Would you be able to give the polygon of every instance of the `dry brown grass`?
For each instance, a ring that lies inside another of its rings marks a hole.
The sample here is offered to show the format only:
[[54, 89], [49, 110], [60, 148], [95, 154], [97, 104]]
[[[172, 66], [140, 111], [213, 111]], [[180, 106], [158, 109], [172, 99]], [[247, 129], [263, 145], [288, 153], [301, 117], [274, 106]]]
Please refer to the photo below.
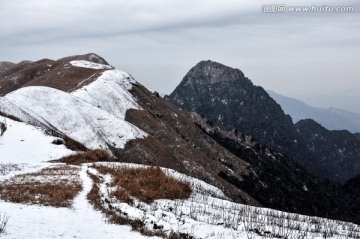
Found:
[[97, 149], [98, 150], [93, 150], [85, 152], [79, 153], [73, 154], [75, 155], [66, 156], [56, 160], [50, 161], [52, 162], [56, 162], [65, 163], [71, 165], [79, 165], [83, 163], [90, 163], [106, 161], [114, 161], [113, 157], [105, 150]]
[[134, 231], [137, 231], [146, 236], [155, 236], [165, 238], [182, 238], [180, 237], [174, 237], [177, 233], [170, 233], [171, 237], [167, 236], [162, 230], [156, 230], [152, 231], [146, 228], [144, 223], [139, 220], [132, 220], [121, 215], [116, 212], [115, 211], [105, 207], [102, 203], [100, 195], [99, 184], [103, 181], [99, 177], [93, 174], [88, 172], [89, 177], [93, 180], [93, 186], [86, 198], [93, 204], [94, 208], [101, 210], [107, 217], [111, 223], [122, 225], [130, 225]]
[[112, 186], [117, 188], [111, 195], [120, 200], [129, 203], [132, 201], [130, 196], [134, 197], [143, 202], [150, 203], [157, 199], [168, 199], [172, 200], [177, 199], [185, 199], [189, 197], [191, 193], [191, 188], [189, 184], [168, 176], [158, 167], [134, 168], [111, 168], [104, 166], [95, 166], [96, 169], [102, 174], [110, 173], [113, 178]]
[[90, 191], [87, 195], [87, 199], [92, 203], [95, 209], [102, 210], [102, 206], [101, 202], [99, 189], [99, 185], [101, 182], [100, 178], [97, 176], [93, 174], [88, 172], [89, 177], [92, 179], [93, 183], [92, 189]]
[[60, 167], [48, 168], [44, 169], [40, 172], [21, 175], [16, 176], [4, 182], [0, 185], [0, 199], [17, 203], [38, 204], [47, 206], [64, 207], [70, 207], [75, 196], [79, 193], [82, 188], [80, 180], [75, 180], [78, 174], [78, 169], [66, 166], [64, 167], [58, 166]]

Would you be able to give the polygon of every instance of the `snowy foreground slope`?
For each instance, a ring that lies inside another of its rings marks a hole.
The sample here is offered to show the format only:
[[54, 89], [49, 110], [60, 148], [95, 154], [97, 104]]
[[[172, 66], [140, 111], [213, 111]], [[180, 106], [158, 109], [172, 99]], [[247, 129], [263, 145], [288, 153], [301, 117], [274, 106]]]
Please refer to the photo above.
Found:
[[[5, 235], [0, 235], [0, 238], [22, 239], [31, 238], [41, 239], [50, 238], [145, 238], [138, 233], [131, 231], [130, 226], [120, 226], [107, 223], [103, 215], [99, 212], [95, 211], [91, 205], [86, 201], [86, 195], [91, 187], [91, 181], [86, 177], [85, 167], [80, 173], [80, 177], [83, 182], [83, 190], [75, 199], [72, 208], [60, 208], [32, 205], [17, 204], [5, 202], [0, 200], [0, 215], [5, 213], [10, 217]], [[53, 165], [45, 161], [54, 159], [74, 153], [66, 148], [62, 145], [51, 144], [56, 138], [45, 134], [41, 129], [27, 124], [6, 119], [8, 128], [4, 135], [0, 137], [0, 182], [17, 174], [21, 174], [38, 171], [43, 168]], [[0, 121], [5, 120], [0, 115]]]
[[[138, 201], [131, 205], [119, 202], [108, 196], [112, 189], [108, 187], [111, 177], [107, 175], [101, 175], [106, 179], [101, 186], [101, 190], [104, 206], [112, 206], [130, 218], [142, 220], [149, 229], [153, 228], [155, 223], [165, 231], [173, 231], [189, 235], [195, 238], [271, 238], [268, 234], [286, 235], [290, 238], [323, 238], [324, 233], [330, 238], [354, 238], [360, 230], [358, 226], [352, 224], [319, 218], [286, 213], [268, 209], [264, 209], [233, 203], [227, 200], [226, 196], [217, 188], [201, 181], [168, 169], [163, 169], [166, 174], [191, 184], [193, 192], [190, 198], [185, 200], [157, 200], [149, 204]], [[137, 232], [131, 231], [130, 226], [124, 226], [109, 224], [105, 216], [91, 206], [86, 197], [93, 184], [86, 171], [99, 175], [97, 171], [89, 164], [80, 166], [80, 171], [79, 175], [82, 182], [83, 188], [75, 199], [71, 208], [60, 208], [32, 205], [17, 204], [0, 201], [0, 212], [5, 213], [10, 217], [6, 233], [0, 238], [11, 238], [15, 239], [34, 238], [146, 238]], [[52, 164], [45, 161], [73, 153], [62, 145], [56, 145], [52, 144], [55, 137], [45, 135], [41, 129], [36, 127], [6, 119], [8, 129], [0, 139], [0, 181], [11, 176], [32, 171], [37, 171]], [[120, 163], [98, 163], [96, 164], [114, 168], [122, 168], [147, 167], [139, 165]], [[259, 235], [255, 232], [261, 232], [263, 236]]]
[[[177, 172], [171, 169], [161, 168], [168, 176], [173, 177], [190, 184], [193, 191], [189, 199], [175, 200], [156, 200], [152, 203], [148, 204], [135, 199], [133, 204], [130, 205], [126, 203], [117, 201], [115, 198], [110, 196], [113, 188], [109, 187], [112, 179], [109, 174], [105, 175], [100, 174], [95, 168], [89, 168], [90, 172], [104, 179], [100, 188], [103, 204], [105, 206], [120, 213], [133, 220], [139, 220], [143, 221], [149, 230], [155, 227], [160, 227], [166, 232], [174, 231], [182, 235], [186, 235], [190, 238], [222, 238], [226, 239], [239, 238], [319, 238], [360, 238], [360, 227], [354, 224], [321, 218], [283, 212], [275, 210], [244, 205], [231, 202], [219, 189], [202, 181]], [[104, 166], [116, 169], [147, 167], [148, 166], [124, 163], [108, 163], [103, 162], [94, 164], [97, 166]]]
[[[108, 196], [112, 189], [107, 186], [111, 180], [110, 176], [103, 175], [105, 179], [101, 187], [103, 198], [104, 206], [108, 206], [107, 202], [125, 214], [131, 219], [143, 220], [149, 229], [154, 227], [154, 222], [165, 231], [174, 231], [192, 236], [196, 238], [274, 238], [269, 234], [287, 236], [291, 238], [322, 238], [326, 234], [328, 238], [358, 238], [360, 228], [353, 224], [319, 218], [286, 213], [278, 211], [247, 206], [230, 202], [220, 190], [199, 180], [187, 176], [168, 169], [163, 169], [168, 175], [190, 183], [193, 190], [191, 197], [185, 200], [157, 200], [149, 204], [137, 201], [132, 205], [119, 202]], [[122, 226], [107, 223], [106, 217], [99, 212], [94, 210], [87, 200], [85, 195], [91, 190], [92, 182], [86, 173], [86, 171], [99, 175], [97, 171], [89, 165], [81, 165], [79, 174], [82, 181], [83, 189], [75, 199], [71, 208], [59, 208], [11, 203], [0, 201], [0, 212], [7, 214], [10, 218], [6, 233], [0, 238], [122, 238], [144, 238], [139, 233], [131, 231], [130, 226]], [[62, 145], [55, 145], [51, 143], [55, 137], [45, 135], [41, 129], [36, 127], [6, 119], [8, 129], [0, 139], [0, 163], [1, 181], [14, 175], [39, 170], [52, 164], [45, 161], [73, 153]], [[98, 163], [96, 164], [114, 168], [147, 167], [139, 165], [120, 163]]]
[[[71, 93], [64, 92], [50, 87], [39, 86], [25, 87], [12, 92], [0, 98], [0, 112], [19, 118], [22, 121], [37, 125], [55, 132], [61, 135], [65, 135], [81, 143], [90, 149], [102, 148], [106, 149], [110, 146], [122, 149], [129, 140], [137, 138], [145, 138], [147, 134], [128, 122], [124, 120], [125, 116], [126, 110], [140, 108], [128, 91], [135, 81], [126, 73], [116, 69], [111, 69], [103, 72], [97, 80]], [[94, 69], [98, 69], [103, 65], [84, 61], [73, 61], [72, 64], [78, 67], [94, 67]], [[103, 66], [107, 69], [108, 66]]]

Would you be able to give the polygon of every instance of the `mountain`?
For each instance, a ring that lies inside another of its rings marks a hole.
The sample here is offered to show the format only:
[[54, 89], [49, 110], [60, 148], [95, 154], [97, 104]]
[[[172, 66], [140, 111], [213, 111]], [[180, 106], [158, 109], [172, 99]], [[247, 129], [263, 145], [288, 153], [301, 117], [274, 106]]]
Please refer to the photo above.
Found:
[[[0, 101], [0, 114], [6, 117], [8, 128], [0, 139], [0, 143], [10, 142], [9, 150], [1, 152], [8, 160], [15, 156], [13, 151], [26, 145], [26, 155], [21, 159], [21, 163], [30, 164], [33, 157], [31, 144], [38, 153], [42, 153], [40, 142], [46, 142], [43, 147], [53, 144], [88, 153], [101, 149], [112, 155], [102, 165], [123, 165], [128, 168], [136, 167], [132, 164], [157, 166], [172, 169], [195, 182], [193, 190], [197, 192], [184, 206], [179, 206], [178, 201], [167, 200], [149, 205], [142, 203], [131, 205], [124, 203], [114, 209], [115, 203], [107, 197], [100, 200], [113, 215], [132, 216], [138, 224], [143, 215], [148, 215], [143, 223], [151, 226], [151, 230], [159, 227], [150, 223], [160, 221], [166, 230], [170, 230], [168, 222], [184, 223], [189, 225], [203, 217], [201, 208], [211, 206], [208, 218], [217, 217], [221, 211], [235, 211], [238, 216], [242, 207], [238, 203], [274, 208], [291, 212], [348, 220], [359, 223], [360, 219], [358, 211], [352, 211], [355, 200], [351, 193], [343, 194], [343, 187], [339, 184], [324, 181], [311, 175], [298, 164], [279, 152], [266, 146], [252, 136], [231, 127], [231, 130], [223, 130], [213, 125], [205, 118], [200, 115], [182, 110], [160, 97], [158, 93], [150, 91], [140, 84], [129, 74], [113, 67], [93, 53], [82, 56], [67, 57], [57, 60], [46, 59], [27, 63], [11, 68], [0, 80], [3, 86]], [[284, 115], [280, 107], [273, 101], [272, 105], [262, 104], [266, 114], [277, 113], [279, 122], [284, 123], [286, 127], [278, 123], [272, 129], [274, 121], [265, 124], [278, 140], [297, 130], [292, 124], [289, 116]], [[85, 180], [89, 193], [92, 184], [96, 185], [96, 181], [102, 182], [98, 189], [104, 197], [113, 189], [106, 173], [102, 173], [85, 164], [80, 166], [82, 178], [93, 176], [93, 184], [89, 178]], [[37, 142], [34, 137], [22, 137], [20, 129], [13, 133], [18, 120], [22, 128], [27, 128], [26, 135], [35, 130], [54, 138]], [[250, 102], [259, 95], [265, 98], [270, 97], [259, 87], [251, 96], [246, 93], [252, 89], [252, 83], [243, 77], [241, 82], [249, 86], [244, 91], [244, 102]], [[219, 77], [207, 83], [220, 83], [230, 76], [238, 77], [244, 75], [238, 70], [224, 72], [226, 77]], [[21, 169], [21, 165], [10, 166], [1, 164], [4, 159], [0, 159], [0, 172], [8, 172], [7, 168]], [[194, 214], [191, 205], [202, 203], [198, 208], [199, 218]], [[222, 227], [230, 222], [224, 221], [216, 221], [218, 227]], [[260, 118], [257, 126], [256, 130], [261, 130], [262, 123]], [[189, 211], [192, 216], [191, 220], [183, 217]], [[230, 206], [215, 209], [219, 203]], [[254, 107], [249, 111], [263, 114]], [[179, 208], [182, 214], [174, 214]], [[220, 68], [209, 73], [214, 75]], [[84, 201], [86, 196], [85, 191], [82, 195]], [[42, 160], [46, 155], [40, 155]]]
[[267, 91], [272, 98], [281, 106], [285, 113], [290, 115], [295, 123], [303, 119], [312, 119], [319, 123], [326, 128], [330, 130], [347, 130], [353, 133], [360, 132], [360, 114], [355, 113], [345, 110], [333, 108], [332, 107], [327, 109], [321, 108], [312, 107], [299, 100], [292, 98], [283, 96], [272, 91]]
[[313, 120], [309, 119], [305, 120], [301, 120], [297, 123], [295, 125], [299, 133], [307, 143], [309, 149], [318, 160], [318, 164], [323, 168], [325, 177], [334, 177], [336, 181], [343, 182], [359, 174], [360, 162], [360, 140], [353, 134], [346, 130], [337, 130], [329, 131]]
[[[246, 162], [238, 158], [205, 135], [191, 120], [188, 116], [169, 104], [156, 94], [149, 91], [138, 83], [128, 74], [105, 64], [96, 63], [100, 57], [86, 58], [90, 60], [96, 59], [95, 62], [75, 59], [84, 59], [84, 57], [75, 56], [63, 58], [56, 61], [47, 59], [34, 62], [9, 73], [0, 80], [3, 84], [2, 88], [4, 96], [0, 98], [0, 114], [46, 129], [51, 134], [77, 142], [88, 149], [94, 149], [101, 148], [110, 150], [121, 161], [154, 165], [159, 164], [201, 179], [219, 187], [234, 201], [260, 205], [256, 200], [250, 197], [247, 193], [227, 182], [217, 175], [219, 171], [227, 172], [239, 180], [251, 170]], [[238, 168], [237, 173], [233, 172], [219, 160], [224, 159]]]
[[260, 143], [283, 154], [285, 154], [305, 167], [315, 173], [322, 170], [312, 163], [314, 162], [310, 153], [298, 135], [290, 116], [285, 114], [281, 108], [268, 94], [263, 88], [254, 85], [240, 70], [229, 67], [216, 62], [208, 61], [202, 61], [190, 70], [172, 93], [166, 98], [171, 102], [185, 110], [198, 113], [205, 116], [207, 120], [227, 131], [236, 129], [255, 138]]
[[[360, 173], [359, 167], [351, 170], [340, 170], [347, 168], [352, 164], [357, 164], [358, 159], [358, 154], [354, 151], [358, 145], [354, 144], [351, 148], [345, 148], [341, 155], [336, 154], [341, 158], [336, 159], [332, 157], [337, 163], [324, 164], [323, 159], [329, 156], [329, 152], [322, 149], [330, 147], [328, 143], [333, 143], [332, 148], [337, 149], [336, 141], [329, 139], [314, 145], [315, 150], [309, 146], [308, 138], [298, 132], [298, 128], [293, 124], [290, 116], [285, 114], [281, 107], [274, 101], [264, 89], [258, 86], [254, 86], [249, 79], [245, 77], [241, 71], [212, 61], [201, 61], [188, 72], [181, 82], [171, 94], [165, 97], [170, 102], [187, 111], [199, 113], [215, 125], [226, 131], [237, 130], [253, 137], [261, 144], [284, 155], [284, 156], [297, 162], [309, 172], [317, 176], [339, 182], [343, 182]], [[345, 134], [340, 136], [342, 141], [347, 141], [349, 137], [355, 138]], [[339, 169], [333, 168], [333, 164], [340, 164]], [[320, 144], [326, 141], [327, 145]]]

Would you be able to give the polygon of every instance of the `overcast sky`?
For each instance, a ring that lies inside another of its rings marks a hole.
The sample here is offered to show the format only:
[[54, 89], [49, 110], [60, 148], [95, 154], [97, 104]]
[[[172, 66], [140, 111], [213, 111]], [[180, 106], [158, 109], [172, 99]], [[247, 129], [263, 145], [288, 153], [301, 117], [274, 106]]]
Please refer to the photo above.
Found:
[[[171, 93], [191, 67], [201, 60], [213, 60], [241, 70], [256, 84], [284, 95], [300, 99], [314, 106], [332, 106], [349, 109], [360, 113], [360, 0], [351, 1], [343, 0], [334, 1], [330, 0], [281, 0], [195, 0], [21, 0], [0, 0], [0, 61], [18, 62], [25, 59], [34, 60], [45, 58], [57, 59], [66, 56], [94, 52], [105, 58], [110, 64], [130, 73], [141, 83], [150, 89], [165, 93]], [[333, 6], [354, 6], [356, 12], [350, 13], [262, 13], [262, 5], [277, 3], [285, 4], [288, 6], [324, 5]]]

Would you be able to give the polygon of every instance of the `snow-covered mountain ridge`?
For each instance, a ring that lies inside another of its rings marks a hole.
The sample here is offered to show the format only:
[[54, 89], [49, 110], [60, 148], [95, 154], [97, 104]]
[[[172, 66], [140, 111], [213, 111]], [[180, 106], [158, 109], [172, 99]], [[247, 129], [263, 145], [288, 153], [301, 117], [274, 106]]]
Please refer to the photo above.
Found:
[[[91, 149], [102, 148], [107, 150], [110, 146], [122, 149], [129, 140], [137, 138], [144, 138], [147, 134], [128, 122], [124, 120], [127, 109], [140, 109], [140, 107], [135, 101], [129, 92], [131, 85], [136, 82], [126, 73], [116, 69], [110, 69], [101, 73], [99, 77], [88, 85], [82, 86], [75, 91], [70, 93], [61, 91], [53, 88], [42, 86], [31, 86], [18, 89], [0, 98], [0, 112], [10, 115], [19, 119], [24, 122], [34, 124], [62, 135], [65, 135]], [[109, 68], [108, 66], [85, 61], [72, 61], [71, 64], [77, 67], [83, 67], [97, 69]]]

